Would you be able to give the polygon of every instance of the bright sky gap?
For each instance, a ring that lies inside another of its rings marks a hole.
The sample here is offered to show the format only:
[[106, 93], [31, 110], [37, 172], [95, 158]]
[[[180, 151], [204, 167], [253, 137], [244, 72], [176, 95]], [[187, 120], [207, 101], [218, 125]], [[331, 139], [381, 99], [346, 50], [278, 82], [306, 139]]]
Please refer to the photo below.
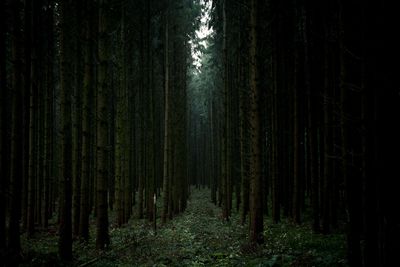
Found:
[[193, 60], [193, 64], [196, 70], [200, 72], [200, 68], [202, 65], [202, 58], [203, 54], [200, 47], [207, 48], [208, 43], [207, 38], [214, 33], [213, 27], [209, 25], [211, 18], [212, 0], [207, 1], [203, 0], [199, 0], [202, 7], [200, 21], [200, 27], [196, 31], [196, 40], [190, 40], [189, 42], [191, 46], [191, 52]]

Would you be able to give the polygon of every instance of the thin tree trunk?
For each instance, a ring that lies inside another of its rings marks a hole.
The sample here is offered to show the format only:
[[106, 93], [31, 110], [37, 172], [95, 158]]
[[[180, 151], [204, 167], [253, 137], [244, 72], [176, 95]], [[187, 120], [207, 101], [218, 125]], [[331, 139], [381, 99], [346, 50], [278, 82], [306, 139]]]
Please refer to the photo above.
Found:
[[60, 180], [60, 212], [59, 235], [59, 255], [64, 260], [72, 260], [72, 214], [71, 210], [72, 204], [72, 166], [72, 128], [71, 105], [71, 97], [73, 89], [73, 78], [72, 80], [73, 70], [71, 60], [73, 56], [73, 48], [71, 43], [74, 33], [71, 28], [71, 12], [73, 12], [75, 5], [71, 5], [65, 2], [64, 1], [61, 5], [60, 17], [61, 16], [60, 54], [61, 98], [62, 134], [62, 172]]
[[244, 68], [241, 63], [239, 66], [240, 70], [240, 84], [241, 86], [239, 94], [239, 102], [240, 134], [240, 167], [241, 179], [242, 201], [241, 220], [241, 224], [244, 225], [247, 215], [249, 211], [249, 186], [248, 173], [247, 142], [247, 136], [248, 138], [246, 127], [246, 119], [247, 115], [246, 104], [247, 99], [245, 95], [244, 82], [245, 81], [244, 77]]
[[20, 32], [21, 23], [20, 14], [20, 2], [15, 0], [13, 7], [13, 23], [12, 46], [13, 67], [12, 72], [12, 127], [11, 150], [11, 173], [9, 189], [10, 188], [9, 216], [8, 245], [9, 255], [12, 257], [11, 262], [16, 263], [20, 255], [21, 246], [20, 241], [20, 224], [21, 200], [20, 196], [23, 177], [23, 145], [23, 120], [21, 119], [22, 115], [23, 99], [23, 92], [24, 88], [22, 83], [23, 79], [22, 74], [22, 40]]
[[83, 110], [82, 117], [82, 144], [81, 148], [82, 152], [81, 185], [80, 187], [81, 191], [79, 225], [79, 236], [87, 241], [89, 238], [89, 224], [90, 202], [89, 198], [90, 186], [90, 177], [91, 162], [90, 158], [91, 136], [91, 98], [93, 98], [94, 76], [93, 63], [93, 59], [92, 55], [94, 50], [93, 37], [92, 33], [95, 29], [93, 21], [94, 20], [93, 7], [90, 0], [85, 2], [85, 9], [88, 13], [88, 15], [84, 22], [85, 39], [84, 56], [85, 63], [84, 72], [82, 99], [82, 106]]
[[263, 234], [263, 220], [262, 197], [261, 161], [260, 142], [261, 135], [259, 108], [259, 99], [260, 97], [257, 78], [257, 53], [256, 24], [257, 19], [256, 16], [256, 0], [251, 0], [250, 21], [250, 46], [249, 57], [250, 65], [249, 69], [250, 73], [250, 89], [249, 96], [250, 102], [249, 117], [251, 142], [250, 181], [250, 243], [263, 243], [264, 239]]
[[97, 162], [96, 171], [97, 175], [96, 180], [96, 196], [97, 194], [96, 205], [97, 216], [96, 220], [97, 228], [96, 249], [104, 249], [109, 246], [110, 240], [108, 230], [108, 211], [107, 190], [108, 186], [107, 175], [107, 139], [108, 132], [107, 113], [108, 81], [107, 77], [108, 73], [109, 55], [108, 24], [108, 20], [106, 7], [109, 2], [106, 0], [100, 1], [99, 18], [99, 32], [98, 51], [100, 63], [98, 77], [97, 108], [96, 112], [97, 118]]
[[169, 175], [168, 171], [169, 159], [169, 152], [168, 154], [169, 148], [169, 109], [169, 39], [168, 8], [166, 13], [165, 38], [165, 61], [164, 65], [165, 71], [165, 77], [164, 86], [165, 90], [164, 93], [165, 97], [164, 106], [164, 144], [163, 155], [164, 153], [163, 160], [163, 204], [162, 219], [162, 223], [166, 223], [167, 216], [168, 212], [169, 200]]
[[222, 46], [223, 60], [223, 103], [222, 130], [221, 147], [222, 145], [221, 154], [221, 183], [220, 192], [222, 208], [223, 217], [225, 220], [229, 220], [228, 209], [227, 196], [228, 180], [227, 165], [227, 153], [228, 139], [227, 141], [228, 134], [227, 123], [226, 123], [228, 111], [227, 110], [228, 95], [227, 66], [227, 32], [226, 4], [227, 0], [224, 0], [222, 13], [223, 19], [223, 48]]
[[279, 172], [280, 170], [280, 164], [281, 160], [279, 157], [278, 149], [281, 136], [279, 135], [278, 122], [278, 63], [277, 65], [278, 57], [278, 43], [277, 39], [278, 33], [280, 29], [278, 22], [277, 22], [275, 27], [272, 28], [273, 41], [272, 46], [275, 52], [271, 54], [272, 66], [271, 75], [272, 79], [271, 98], [271, 142], [271, 166], [272, 188], [271, 187], [272, 195], [272, 218], [274, 223], [279, 223], [281, 218], [281, 185], [280, 178], [283, 175]]
[[6, 244], [6, 205], [5, 205], [7, 186], [6, 188], [8, 173], [8, 155], [7, 150], [8, 142], [8, 138], [7, 134], [8, 130], [8, 116], [7, 112], [9, 108], [8, 103], [7, 83], [6, 56], [7, 51], [6, 46], [7, 29], [6, 24], [8, 18], [7, 15], [5, 1], [1, 1], [0, 4], [0, 256], [2, 257], [5, 252]]
[[29, 80], [29, 91], [30, 95], [29, 104], [29, 157], [28, 189], [27, 196], [28, 197], [27, 204], [27, 236], [32, 237], [35, 230], [35, 223], [34, 219], [35, 205], [36, 164], [36, 154], [37, 152], [35, 147], [36, 133], [36, 125], [37, 93], [37, 89], [35, 85], [32, 81], [36, 74], [36, 70], [34, 66], [34, 50], [33, 46], [32, 15], [32, 0], [25, 0], [25, 18], [26, 38], [29, 45], [30, 53], [26, 57], [27, 61], [26, 84]]
[[293, 87], [293, 149], [293, 198], [292, 200], [293, 204], [292, 215], [295, 223], [300, 224], [301, 220], [300, 215], [300, 211], [301, 205], [300, 201], [302, 192], [300, 190], [301, 186], [300, 177], [300, 142], [299, 117], [299, 100], [298, 91], [300, 86], [298, 79], [299, 56], [297, 46], [294, 53], [294, 71], [293, 78], [294, 80], [292, 85]]
[[[324, 84], [323, 107], [323, 121], [324, 125], [323, 134], [323, 164], [322, 203], [323, 207], [322, 212], [322, 229], [325, 234], [330, 232], [330, 193], [331, 167], [331, 157], [330, 159], [331, 151], [331, 130], [330, 126], [331, 122], [330, 115], [331, 117], [331, 102], [330, 87], [331, 87], [329, 79], [329, 46], [327, 38], [328, 33], [325, 33], [324, 48], [325, 49], [324, 54], [323, 69], [324, 67]], [[327, 31], [328, 26], [325, 26], [325, 30]]]

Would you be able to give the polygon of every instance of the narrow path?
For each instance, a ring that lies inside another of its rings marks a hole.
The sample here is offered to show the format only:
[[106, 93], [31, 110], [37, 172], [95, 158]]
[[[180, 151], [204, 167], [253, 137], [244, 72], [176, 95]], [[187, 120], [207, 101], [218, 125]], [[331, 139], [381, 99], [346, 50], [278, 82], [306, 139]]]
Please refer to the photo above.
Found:
[[158, 229], [155, 236], [151, 226], [143, 224], [143, 221], [134, 220], [124, 228], [113, 228], [111, 233], [112, 239], [112, 248], [107, 254], [90, 266], [292, 266], [347, 266], [345, 259], [345, 240], [343, 235], [336, 234], [328, 236], [314, 234], [307, 223], [300, 226], [294, 225], [287, 221], [277, 224], [266, 221], [264, 234], [266, 238], [265, 244], [256, 248], [247, 245], [247, 225], [241, 226], [238, 221], [238, 214], [234, 213], [230, 222], [222, 221], [221, 210], [210, 202], [210, 190], [193, 190], [186, 211]]
[[228, 264], [240, 265], [241, 258], [239, 254], [240, 246], [240, 240], [245, 240], [245, 228], [236, 223], [236, 221], [231, 223], [221, 220], [221, 210], [210, 202], [210, 191], [204, 189], [200, 190], [193, 190], [187, 209], [184, 213], [176, 217], [158, 230], [157, 235], [149, 230], [142, 237], [138, 237], [138, 244], [111, 258], [103, 260], [94, 265], [101, 266], [108, 265], [108, 260], [112, 260], [114, 264], [122, 266], [204, 266], [216, 265], [221, 266]]
[[[345, 258], [346, 246], [345, 238], [343, 234], [322, 235], [313, 233], [308, 222], [301, 225], [295, 225], [286, 219], [279, 224], [274, 224], [266, 216], [264, 228], [265, 244], [255, 248], [248, 245], [247, 230], [247, 225], [241, 226], [238, 222], [238, 214], [234, 212], [230, 222], [222, 221], [221, 210], [210, 202], [210, 190], [193, 190], [186, 211], [158, 229], [157, 234], [154, 234], [152, 226], [145, 220], [132, 219], [129, 224], [119, 227], [111, 223], [110, 228], [111, 246], [109, 250], [99, 252], [95, 247], [95, 238], [91, 238], [89, 242], [74, 242], [74, 261], [70, 263], [60, 262], [57, 253], [58, 237], [56, 231], [43, 233], [34, 239], [23, 238], [22, 243], [26, 256], [26, 262], [20, 266], [189, 266], [330, 266], [347, 266]], [[96, 237], [94, 220], [91, 225], [91, 236]]]

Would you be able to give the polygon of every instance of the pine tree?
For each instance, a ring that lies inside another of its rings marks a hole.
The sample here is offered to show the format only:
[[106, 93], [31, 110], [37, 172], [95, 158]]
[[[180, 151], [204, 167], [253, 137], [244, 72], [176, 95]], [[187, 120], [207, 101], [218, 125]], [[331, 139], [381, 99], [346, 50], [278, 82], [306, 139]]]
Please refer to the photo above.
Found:
[[250, 48], [249, 57], [250, 68], [249, 66], [250, 74], [250, 90], [249, 95], [250, 103], [249, 114], [250, 134], [251, 138], [250, 143], [251, 150], [250, 155], [250, 202], [250, 241], [253, 243], [263, 243], [263, 227], [262, 194], [261, 163], [260, 138], [260, 128], [259, 99], [260, 99], [257, 68], [257, 41], [256, 37], [257, 17], [256, 12], [257, 8], [256, 4], [256, 0], [251, 0], [250, 17]]
[[61, 102], [62, 130], [62, 148], [61, 152], [62, 164], [62, 172], [60, 182], [60, 213], [59, 236], [59, 254], [62, 259], [67, 260], [72, 260], [72, 214], [71, 210], [72, 206], [72, 181], [73, 177], [72, 170], [72, 125], [71, 98], [73, 91], [73, 66], [71, 60], [74, 54], [73, 45], [72, 43], [74, 34], [72, 25], [74, 20], [72, 16], [75, 6], [75, 2], [70, 3], [62, 2], [60, 8], [61, 33], [60, 38], [61, 49], [60, 48]]
[[108, 186], [107, 179], [107, 163], [108, 153], [107, 144], [108, 136], [107, 113], [107, 102], [109, 86], [108, 82], [109, 52], [110, 54], [109, 45], [110, 40], [108, 36], [109, 24], [110, 23], [107, 14], [110, 2], [106, 0], [101, 0], [99, 8], [99, 26], [98, 54], [100, 63], [99, 68], [97, 94], [97, 108], [96, 112], [97, 120], [97, 149], [96, 192], [97, 230], [96, 247], [99, 249], [104, 249], [108, 246], [110, 242], [108, 230], [108, 211], [107, 190]]

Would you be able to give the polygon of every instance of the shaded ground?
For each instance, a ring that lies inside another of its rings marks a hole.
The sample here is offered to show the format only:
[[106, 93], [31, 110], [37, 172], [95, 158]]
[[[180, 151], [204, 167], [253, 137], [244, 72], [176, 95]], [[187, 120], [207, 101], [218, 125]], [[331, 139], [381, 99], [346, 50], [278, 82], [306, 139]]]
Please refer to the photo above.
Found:
[[[247, 226], [241, 226], [238, 222], [238, 215], [234, 214], [230, 222], [224, 222], [221, 218], [221, 210], [209, 202], [209, 190], [194, 190], [188, 204], [188, 208], [185, 212], [157, 230], [156, 235], [151, 227], [142, 221], [134, 220], [127, 226], [120, 228], [111, 227], [111, 249], [103, 253], [97, 252], [94, 248], [94, 239], [87, 243], [74, 242], [74, 262], [65, 265], [88, 266], [346, 266], [345, 257], [345, 243], [344, 236], [339, 234], [325, 236], [313, 234], [308, 226], [295, 226], [288, 223], [273, 225], [267, 220], [265, 224], [265, 245], [254, 248], [247, 245]], [[59, 265], [60, 263], [57, 258], [57, 240], [56, 233], [51, 233], [41, 234], [36, 239], [23, 242], [26, 253], [25, 258], [25, 266]]]

